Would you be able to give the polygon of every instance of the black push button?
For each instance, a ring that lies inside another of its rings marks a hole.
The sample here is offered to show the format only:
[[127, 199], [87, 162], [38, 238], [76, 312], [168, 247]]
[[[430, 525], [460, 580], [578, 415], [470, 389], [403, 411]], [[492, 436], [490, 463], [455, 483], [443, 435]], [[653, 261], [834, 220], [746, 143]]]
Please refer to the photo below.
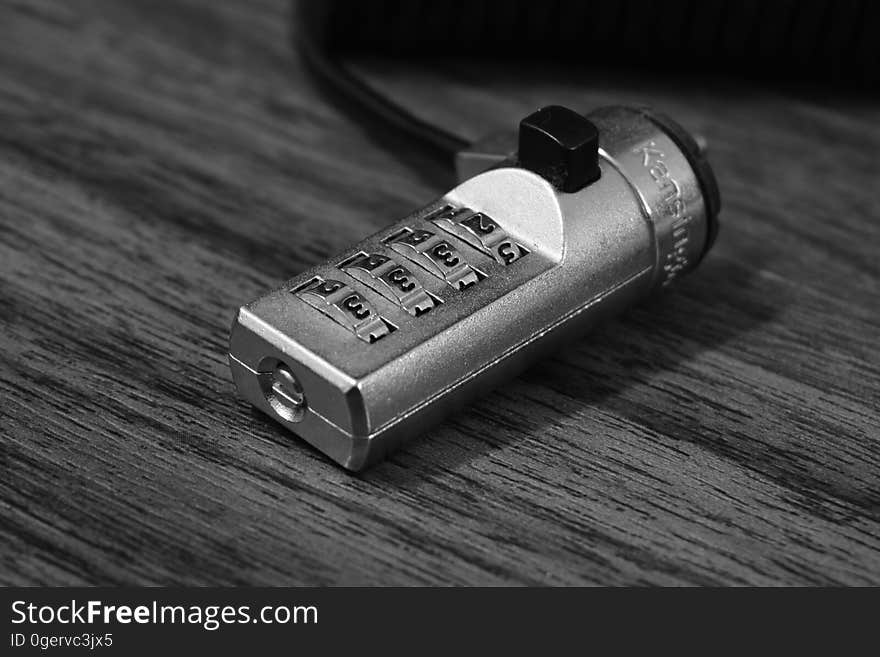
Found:
[[601, 177], [598, 162], [598, 130], [593, 123], [573, 110], [560, 106], [549, 106], [541, 109], [522, 120], [520, 124], [518, 161], [521, 167], [534, 171], [565, 192], [575, 192]]

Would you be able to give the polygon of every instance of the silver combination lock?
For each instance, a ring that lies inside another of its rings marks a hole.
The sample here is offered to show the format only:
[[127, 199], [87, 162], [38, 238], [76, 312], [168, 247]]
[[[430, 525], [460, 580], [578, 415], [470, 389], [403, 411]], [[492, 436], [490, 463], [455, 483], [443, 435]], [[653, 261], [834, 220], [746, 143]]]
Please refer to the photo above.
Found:
[[501, 135], [458, 155], [460, 184], [441, 198], [241, 308], [232, 328], [229, 360], [239, 395], [348, 469], [360, 470], [496, 384], [508, 379], [565, 340], [578, 337], [600, 319], [615, 314], [693, 269], [712, 244], [721, 199], [711, 170], [695, 140], [670, 119], [644, 108], [610, 107], [585, 115], [553, 105], [523, 119], [518, 134]]

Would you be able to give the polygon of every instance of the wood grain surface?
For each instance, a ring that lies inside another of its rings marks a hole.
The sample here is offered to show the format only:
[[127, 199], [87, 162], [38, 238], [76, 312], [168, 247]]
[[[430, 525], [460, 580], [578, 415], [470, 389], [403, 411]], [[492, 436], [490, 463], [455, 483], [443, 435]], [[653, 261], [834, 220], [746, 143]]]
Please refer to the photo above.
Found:
[[289, 4], [280, 0], [155, 2], [19, 0], [0, 4], [0, 582], [6, 584], [880, 584], [880, 377], [878, 287], [880, 276], [880, 103], [871, 97], [726, 79], [671, 78], [653, 70], [630, 74], [447, 59], [415, 62], [357, 59], [358, 71], [420, 115], [469, 137], [512, 126], [535, 107], [552, 102], [584, 109], [617, 102], [649, 102], [707, 138], [724, 199], [721, 238], [701, 268], [677, 287], [576, 342], [360, 476], [350, 475], [235, 398], [226, 360], [228, 330], [237, 306], [431, 200], [451, 183], [451, 173], [329, 100], [306, 73], [290, 45]]

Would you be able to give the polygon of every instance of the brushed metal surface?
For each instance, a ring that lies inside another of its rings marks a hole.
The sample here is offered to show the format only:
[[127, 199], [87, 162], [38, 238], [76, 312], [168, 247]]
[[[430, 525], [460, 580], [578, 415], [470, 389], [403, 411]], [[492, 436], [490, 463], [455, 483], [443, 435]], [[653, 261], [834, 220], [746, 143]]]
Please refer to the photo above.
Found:
[[[230, 339], [230, 363], [238, 394], [352, 471], [362, 468], [498, 382], [517, 373], [566, 338], [580, 334], [605, 316], [616, 313], [692, 267], [705, 240], [705, 213], [699, 186], [685, 156], [662, 130], [639, 113], [625, 108], [607, 108], [594, 115], [600, 131], [600, 179], [576, 193], [562, 193], [536, 174], [506, 163], [464, 181], [444, 196], [334, 258], [299, 275], [239, 310]], [[399, 282], [417, 278], [418, 288], [436, 302], [420, 314], [350, 270], [351, 263], [371, 258], [385, 269], [400, 265]], [[301, 388], [305, 401], [290, 412], [278, 407], [284, 398], [263, 384], [280, 362]], [[500, 257], [467, 233], [465, 224], [449, 225], [468, 217], [473, 228], [502, 233], [509, 257]]]

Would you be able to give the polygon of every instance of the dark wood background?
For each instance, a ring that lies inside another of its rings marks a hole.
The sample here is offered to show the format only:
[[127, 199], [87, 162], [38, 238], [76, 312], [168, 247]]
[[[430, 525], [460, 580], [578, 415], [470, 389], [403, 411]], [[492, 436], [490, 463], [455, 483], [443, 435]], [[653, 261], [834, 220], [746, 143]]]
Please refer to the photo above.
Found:
[[387, 134], [365, 126], [318, 90], [290, 47], [287, 3], [281, 0], [156, 2], [23, 0], [2, 3], [0, 22], [0, 579], [4, 584], [880, 584], [880, 376], [878, 296], [880, 229], [880, 102], [859, 95], [723, 79], [679, 79], [448, 60], [413, 63], [358, 59], [357, 70], [422, 116], [471, 137], [512, 125], [539, 105], [554, 102], [585, 109], [613, 102], [648, 101], [707, 137], [724, 198], [721, 239], [700, 270], [674, 290], [585, 337], [359, 477], [346, 473], [235, 398], [226, 361], [227, 334], [236, 306], [432, 199], [451, 183], [451, 174]]

